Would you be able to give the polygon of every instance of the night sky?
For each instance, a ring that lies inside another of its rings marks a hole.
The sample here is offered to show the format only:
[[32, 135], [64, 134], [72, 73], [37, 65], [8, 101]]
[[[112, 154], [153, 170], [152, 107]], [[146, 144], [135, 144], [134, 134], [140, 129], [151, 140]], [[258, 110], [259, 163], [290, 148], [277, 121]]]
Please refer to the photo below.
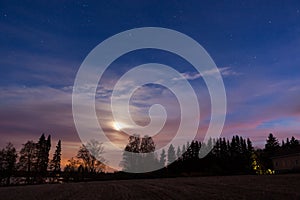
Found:
[[[228, 112], [222, 136], [230, 138], [236, 134], [246, 137], [250, 137], [256, 147], [262, 147], [268, 134], [272, 131], [279, 140], [293, 136], [299, 139], [300, 133], [300, 1], [127, 1], [35, 1], [0, 1], [0, 148], [10, 141], [19, 149], [27, 140], [37, 140], [42, 133], [52, 134], [53, 147], [58, 139], [62, 139], [64, 161], [75, 155], [80, 143], [74, 124], [72, 113], [72, 88], [77, 71], [88, 53], [101, 42], [111, 36], [129, 29], [141, 27], [163, 27], [179, 31], [193, 38], [203, 46], [214, 60], [222, 74], [227, 94]], [[126, 137], [119, 133], [109, 116], [107, 100], [111, 94], [112, 84], [125, 72], [132, 67], [141, 64], [151, 62], [163, 63], [173, 67], [188, 78], [193, 87], [204, 92], [197, 95], [202, 105], [199, 133], [199, 139], [208, 123], [209, 115], [209, 100], [202, 77], [193, 76], [193, 68], [184, 60], [166, 52], [155, 50], [142, 50], [124, 55], [114, 62], [104, 79], [99, 82], [97, 110], [101, 122], [116, 143], [126, 142]], [[150, 104], [160, 101], [167, 106], [175, 119], [178, 113], [173, 107], [177, 105], [173, 95], [163, 88], [149, 85], [136, 92], [133, 105], [141, 111], [132, 117], [141, 124], [146, 124], [148, 119], [143, 117]], [[164, 131], [171, 133], [178, 122], [171, 120]]]

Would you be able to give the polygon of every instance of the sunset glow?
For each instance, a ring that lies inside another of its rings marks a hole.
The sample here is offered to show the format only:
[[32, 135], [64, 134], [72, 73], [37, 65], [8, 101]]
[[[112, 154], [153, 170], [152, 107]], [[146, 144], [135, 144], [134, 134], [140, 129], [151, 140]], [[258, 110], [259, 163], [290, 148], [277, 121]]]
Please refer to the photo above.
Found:
[[[59, 4], [38, 2], [21, 6], [16, 2], [2, 3], [0, 7], [1, 33], [0, 86], [0, 147], [4, 147], [8, 142], [12, 142], [19, 151], [27, 140], [37, 141], [42, 133], [52, 136], [52, 148], [60, 138], [63, 144], [62, 157], [65, 161], [76, 155], [78, 148], [82, 142], [76, 129], [72, 113], [72, 94], [74, 82], [77, 73], [86, 56], [100, 43], [112, 36], [126, 30], [141, 27], [159, 27], [172, 29], [186, 34], [203, 46], [214, 61], [223, 78], [227, 99], [227, 110], [225, 124], [221, 136], [229, 138], [236, 134], [250, 138], [255, 147], [263, 147], [268, 134], [272, 132], [280, 141], [292, 136], [300, 138], [300, 86], [300, 70], [299, 66], [300, 40], [299, 34], [300, 26], [300, 2], [294, 2], [292, 6], [284, 3], [274, 3], [270, 9], [270, 3], [236, 2], [219, 3], [195, 1], [193, 6], [180, 2], [172, 3], [167, 1], [152, 3], [110, 3], [97, 2], [85, 3], [67, 3], [63, 7]], [[210, 94], [203, 79], [204, 75], [215, 76], [216, 70], [206, 70], [200, 75], [188, 61], [179, 56], [169, 52], [149, 48], [128, 52], [112, 62], [99, 81], [95, 98], [97, 116], [102, 128], [112, 143], [123, 143], [127, 141], [123, 132], [131, 127], [122, 116], [113, 117], [111, 111], [111, 98], [114, 87], [120, 78], [134, 67], [148, 63], [157, 63], [169, 66], [180, 73], [190, 84], [196, 93], [200, 109], [200, 119], [187, 119], [192, 123], [200, 123], [196, 138], [202, 140], [211, 119], [211, 107]], [[157, 143], [167, 144], [176, 132], [180, 123], [180, 106], [176, 97], [168, 88], [160, 86], [158, 80], [156, 84], [146, 84], [137, 89], [130, 100], [130, 116], [137, 125], [145, 126], [151, 122], [149, 112], [152, 105], [159, 104], [167, 111], [166, 123], [159, 135]], [[89, 126], [92, 117], [82, 112], [80, 114], [90, 132], [96, 135], [98, 131]], [[126, 91], [131, 85], [130, 80], [125, 80], [120, 86], [120, 91], [117, 101], [125, 97], [121, 90]], [[180, 45], [186, 52], [194, 50], [189, 46], [184, 44]], [[193, 111], [195, 107], [187, 101], [186, 106], [188, 111]], [[172, 83], [176, 86], [178, 78], [173, 78]], [[158, 125], [161, 121], [152, 113]], [[189, 97], [188, 93], [183, 89], [184, 96]], [[123, 111], [123, 106], [115, 109]], [[142, 75], [148, 78], [148, 72]], [[88, 81], [91, 74], [86, 74]], [[108, 53], [114, 52], [113, 47]], [[187, 128], [192, 127], [188, 123]]]

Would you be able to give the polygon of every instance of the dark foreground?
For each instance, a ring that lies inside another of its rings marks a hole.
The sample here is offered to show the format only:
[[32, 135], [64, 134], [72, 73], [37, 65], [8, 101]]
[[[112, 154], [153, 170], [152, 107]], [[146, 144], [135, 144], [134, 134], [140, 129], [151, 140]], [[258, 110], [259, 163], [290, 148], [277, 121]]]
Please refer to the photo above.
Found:
[[13, 199], [37, 199], [50, 200], [58, 199], [65, 200], [70, 199], [74, 200], [93, 199], [169, 199], [256, 199], [300, 199], [300, 174], [288, 175], [258, 176], [237, 176], [215, 177], [174, 178], [164, 179], [107, 181], [99, 182], [77, 183], [61, 184], [24, 186], [0, 188], [0, 199], [6, 200]]

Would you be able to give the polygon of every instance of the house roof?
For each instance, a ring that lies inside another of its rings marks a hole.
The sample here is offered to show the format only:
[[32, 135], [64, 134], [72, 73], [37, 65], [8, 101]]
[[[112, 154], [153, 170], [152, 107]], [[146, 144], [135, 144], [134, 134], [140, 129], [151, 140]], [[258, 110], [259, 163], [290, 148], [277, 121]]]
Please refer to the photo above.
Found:
[[299, 156], [300, 156], [300, 153], [289, 153], [291, 154], [280, 155], [272, 157], [270, 158], [273, 159], [286, 157]]

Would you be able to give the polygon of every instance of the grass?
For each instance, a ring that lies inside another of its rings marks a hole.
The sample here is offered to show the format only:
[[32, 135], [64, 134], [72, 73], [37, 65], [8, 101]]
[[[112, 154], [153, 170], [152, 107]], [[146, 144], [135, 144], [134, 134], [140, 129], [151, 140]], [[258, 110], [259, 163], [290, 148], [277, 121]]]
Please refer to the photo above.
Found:
[[51, 184], [47, 185], [33, 185], [13, 187], [8, 187], [0, 188], [0, 199], [10, 200], [11, 199], [50, 200], [59, 199], [63, 200], [70, 199], [74, 200], [93, 199], [156, 199], [199, 199], [203, 200], [208, 199], [253, 199], [257, 200], [262, 199], [300, 199], [300, 174], [291, 174], [287, 175], [257, 176], [229, 176], [178, 178], [152, 179], [130, 180], [88, 182], [82, 183]]

